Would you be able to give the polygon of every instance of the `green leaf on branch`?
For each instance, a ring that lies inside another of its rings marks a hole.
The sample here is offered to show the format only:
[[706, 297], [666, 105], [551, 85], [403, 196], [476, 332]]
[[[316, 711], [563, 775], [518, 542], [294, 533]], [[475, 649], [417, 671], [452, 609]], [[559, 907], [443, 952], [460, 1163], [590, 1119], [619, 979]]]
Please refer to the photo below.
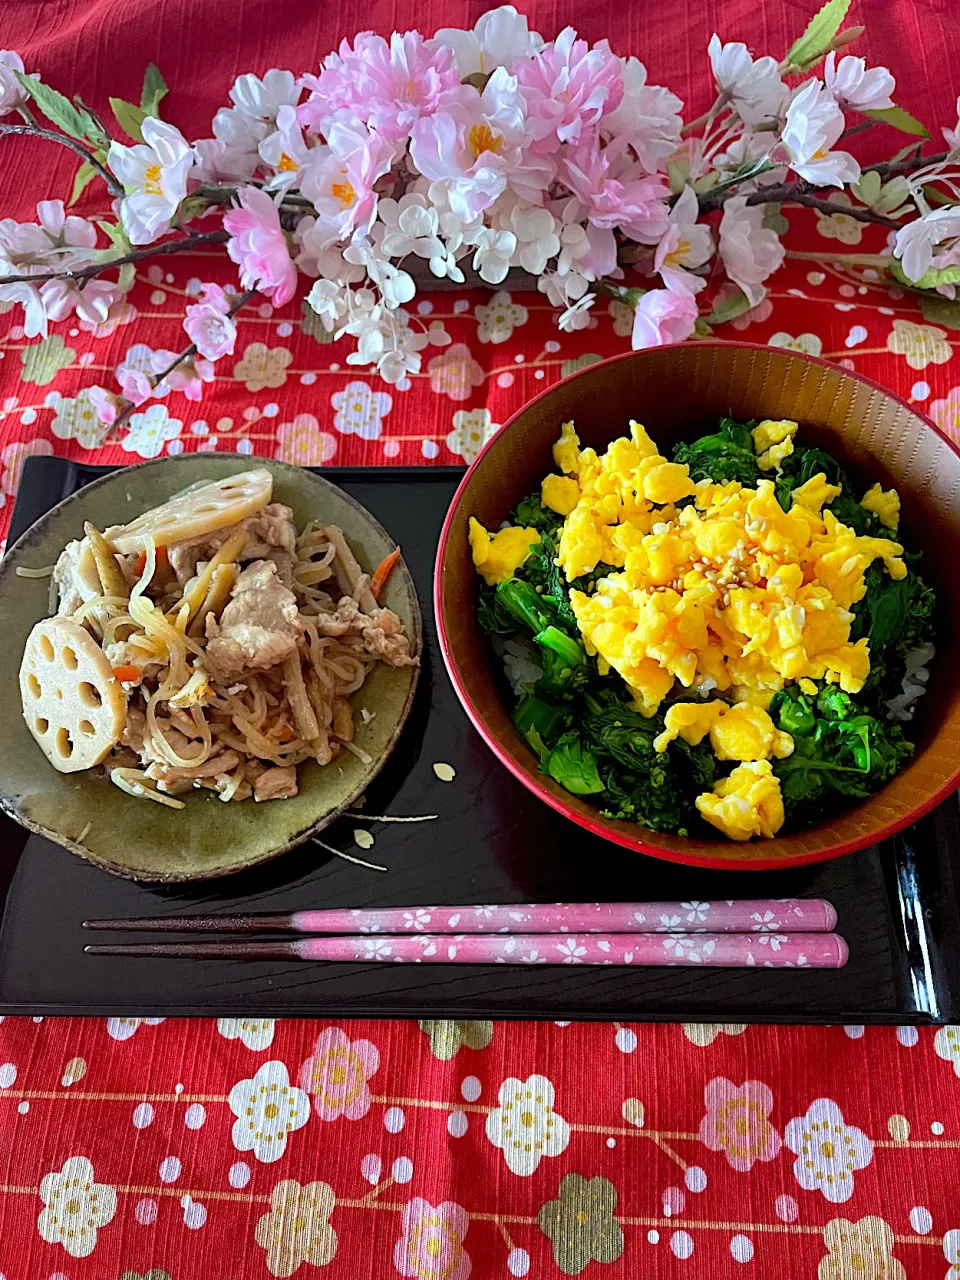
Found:
[[168, 94], [168, 87], [156, 64], [150, 63], [145, 73], [141, 95], [141, 108], [146, 115], [153, 116], [159, 116], [159, 103]]
[[178, 207], [176, 218], [176, 224], [182, 227], [194, 218], [200, 216], [209, 209], [209, 201], [201, 196], [192, 195], [185, 198]]
[[[95, 112], [88, 107], [79, 94], [74, 94], [73, 101], [80, 113], [89, 117], [90, 123], [87, 128], [86, 135], [98, 152], [106, 153], [112, 140], [110, 136], [105, 131]], [[98, 154], [97, 158], [103, 160], [103, 156]]]
[[110, 223], [103, 221], [98, 221], [97, 226], [107, 237], [115, 248], [119, 251], [117, 256], [121, 256], [127, 253], [133, 248], [122, 227], [119, 223]]
[[929, 140], [930, 135], [925, 126], [907, 111], [897, 105], [889, 109], [877, 110], [867, 110], [860, 112], [869, 119], [878, 122], [885, 123], [903, 133]]
[[919, 305], [923, 317], [930, 322], [951, 330], [960, 330], [960, 301], [953, 301], [939, 294], [924, 294], [919, 297]]
[[135, 281], [136, 275], [136, 268], [134, 263], [125, 263], [121, 265], [118, 274], [118, 285], [122, 291], [127, 292], [132, 286]]
[[89, 183], [97, 174], [96, 170], [89, 162], [84, 161], [77, 170], [75, 175], [71, 194], [68, 203], [68, 207], [74, 205], [83, 191]]
[[119, 127], [129, 136], [137, 142], [142, 142], [141, 126], [148, 113], [141, 108], [122, 99], [110, 97], [109, 104]]
[[911, 280], [903, 271], [900, 261], [892, 258], [890, 267], [891, 273], [902, 283], [913, 289], [935, 289], [942, 285], [960, 283], [960, 264], [943, 268], [929, 268], [919, 280]]
[[56, 125], [67, 135], [78, 140], [83, 139], [96, 126], [88, 112], [79, 110], [69, 99], [54, 89], [24, 74], [14, 71], [17, 80], [35, 102], [40, 110], [50, 122]]
[[715, 301], [712, 312], [707, 318], [709, 324], [720, 324], [729, 322], [743, 314], [750, 309], [751, 305], [742, 289], [735, 287], [734, 291], [726, 296]]
[[828, 0], [811, 20], [804, 32], [793, 44], [787, 54], [786, 73], [801, 72], [817, 62], [829, 52], [830, 46], [848, 12], [852, 0]]

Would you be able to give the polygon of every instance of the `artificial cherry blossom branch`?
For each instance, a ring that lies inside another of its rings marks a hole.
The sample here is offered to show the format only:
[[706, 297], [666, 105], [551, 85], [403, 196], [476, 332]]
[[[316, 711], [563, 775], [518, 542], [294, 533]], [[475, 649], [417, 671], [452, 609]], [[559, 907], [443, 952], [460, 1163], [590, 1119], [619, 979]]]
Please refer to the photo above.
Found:
[[91, 279], [105, 272], [129, 263], [137, 263], [156, 256], [167, 256], [190, 251], [202, 245], [225, 243], [229, 238], [228, 232], [220, 230], [208, 232], [194, 232], [180, 238], [129, 251], [125, 254], [105, 261], [91, 263], [83, 266], [62, 268], [58, 270], [0, 277], [0, 284], [28, 283], [33, 284], [56, 279], [63, 279], [77, 282]]
[[0, 122], [0, 135], [21, 135], [32, 136], [57, 143], [70, 149], [92, 168], [104, 181], [111, 195], [120, 197], [124, 196], [124, 189], [114, 176], [95, 156], [92, 152], [76, 139], [71, 138], [65, 134], [42, 128], [33, 123], [17, 125]]
[[[154, 390], [172, 373], [182, 364], [196, 356], [199, 352], [196, 343], [191, 343], [174, 358], [162, 371], [149, 375], [148, 380]], [[138, 407], [135, 403], [129, 402], [117, 415], [112, 425], [112, 430], [105, 443], [115, 440], [117, 429], [124, 424]], [[231, 318], [257, 295], [257, 290], [248, 290], [237, 297], [225, 313], [227, 317]]]

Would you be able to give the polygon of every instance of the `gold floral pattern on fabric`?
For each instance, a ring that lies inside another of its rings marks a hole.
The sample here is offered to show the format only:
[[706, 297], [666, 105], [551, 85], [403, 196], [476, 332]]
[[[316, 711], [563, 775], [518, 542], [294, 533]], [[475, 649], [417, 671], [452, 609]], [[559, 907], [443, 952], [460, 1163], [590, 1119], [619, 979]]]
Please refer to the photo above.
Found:
[[585, 1178], [574, 1172], [564, 1176], [560, 1183], [557, 1197], [543, 1205], [538, 1214], [538, 1224], [551, 1241], [554, 1259], [562, 1272], [567, 1275], [578, 1275], [593, 1261], [608, 1263], [616, 1261], [624, 1251], [624, 1239], [622, 1229], [614, 1217], [618, 1194], [612, 1183], [604, 1177]]

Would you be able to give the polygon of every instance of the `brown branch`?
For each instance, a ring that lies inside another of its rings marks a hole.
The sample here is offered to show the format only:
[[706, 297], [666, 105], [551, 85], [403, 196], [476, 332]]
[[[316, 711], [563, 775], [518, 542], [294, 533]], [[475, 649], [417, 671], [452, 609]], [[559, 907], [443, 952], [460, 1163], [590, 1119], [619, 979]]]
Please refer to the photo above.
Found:
[[746, 198], [746, 205], [751, 206], [770, 203], [790, 203], [814, 209], [826, 214], [843, 214], [861, 222], [880, 225], [893, 229], [899, 229], [902, 224], [898, 220], [876, 213], [872, 210], [823, 199], [800, 186], [793, 188], [782, 186], [772, 186], [753, 193]]
[[92, 263], [82, 267], [14, 276], [0, 277], [0, 284], [20, 283], [37, 283], [52, 279], [68, 279], [76, 281], [83, 281], [125, 264], [138, 262], [154, 256], [164, 256], [187, 252], [200, 245], [222, 243], [229, 239], [229, 233], [223, 230], [213, 232], [193, 233], [180, 239], [143, 247], [104, 262]]
[[30, 124], [19, 125], [0, 123], [0, 136], [7, 134], [32, 136], [57, 143], [71, 149], [95, 170], [104, 181], [111, 195], [116, 196], [124, 196], [124, 189], [114, 176], [82, 143], [65, 135]]
[[[153, 389], [157, 388], [177, 367], [197, 354], [197, 345], [192, 343], [181, 351], [167, 367], [160, 372], [148, 376]], [[139, 406], [130, 402], [119, 414], [112, 425], [111, 432], [103, 443], [108, 443], [116, 439], [116, 432], [125, 423]], [[227, 316], [232, 317], [257, 294], [257, 290], [249, 290], [240, 295], [227, 311]]]
[[932, 155], [907, 157], [900, 161], [882, 162], [866, 166], [862, 172], [875, 172], [882, 178], [892, 174], [901, 174], [930, 165], [941, 163], [947, 159], [949, 152], [943, 151]]

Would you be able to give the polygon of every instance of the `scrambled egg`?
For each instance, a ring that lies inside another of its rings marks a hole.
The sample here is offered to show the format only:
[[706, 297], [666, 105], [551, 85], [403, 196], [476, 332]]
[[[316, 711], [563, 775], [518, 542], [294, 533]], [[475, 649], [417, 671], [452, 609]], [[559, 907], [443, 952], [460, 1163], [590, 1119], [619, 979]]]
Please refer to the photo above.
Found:
[[729, 704], [719, 700], [705, 703], [673, 703], [665, 714], [665, 731], [654, 740], [654, 748], [659, 752], [665, 751], [669, 743], [679, 736], [692, 745], [698, 745], [708, 733], [715, 756], [720, 760], [753, 761], [767, 760], [772, 755], [782, 758], [790, 755], [794, 748], [793, 737], [777, 728], [765, 708], [747, 703]]
[[898, 529], [900, 510], [900, 498], [896, 490], [892, 489], [884, 491], [878, 482], [869, 489], [861, 500], [860, 505], [866, 510], [877, 515], [883, 525], [894, 532]]
[[732, 840], [744, 841], [756, 836], [772, 838], [784, 823], [784, 812], [779, 782], [767, 760], [739, 764], [728, 777], [716, 782], [712, 792], [702, 794], [696, 801], [696, 806], [705, 820], [716, 827]]
[[798, 423], [791, 420], [762, 420], [751, 432], [756, 453], [758, 466], [762, 471], [778, 468], [785, 458], [794, 452], [793, 438], [798, 428]]
[[472, 516], [469, 521], [469, 539], [474, 564], [488, 585], [494, 585], [511, 577], [526, 559], [532, 546], [540, 541], [540, 535], [536, 530], [512, 526], [500, 530], [493, 536]]

